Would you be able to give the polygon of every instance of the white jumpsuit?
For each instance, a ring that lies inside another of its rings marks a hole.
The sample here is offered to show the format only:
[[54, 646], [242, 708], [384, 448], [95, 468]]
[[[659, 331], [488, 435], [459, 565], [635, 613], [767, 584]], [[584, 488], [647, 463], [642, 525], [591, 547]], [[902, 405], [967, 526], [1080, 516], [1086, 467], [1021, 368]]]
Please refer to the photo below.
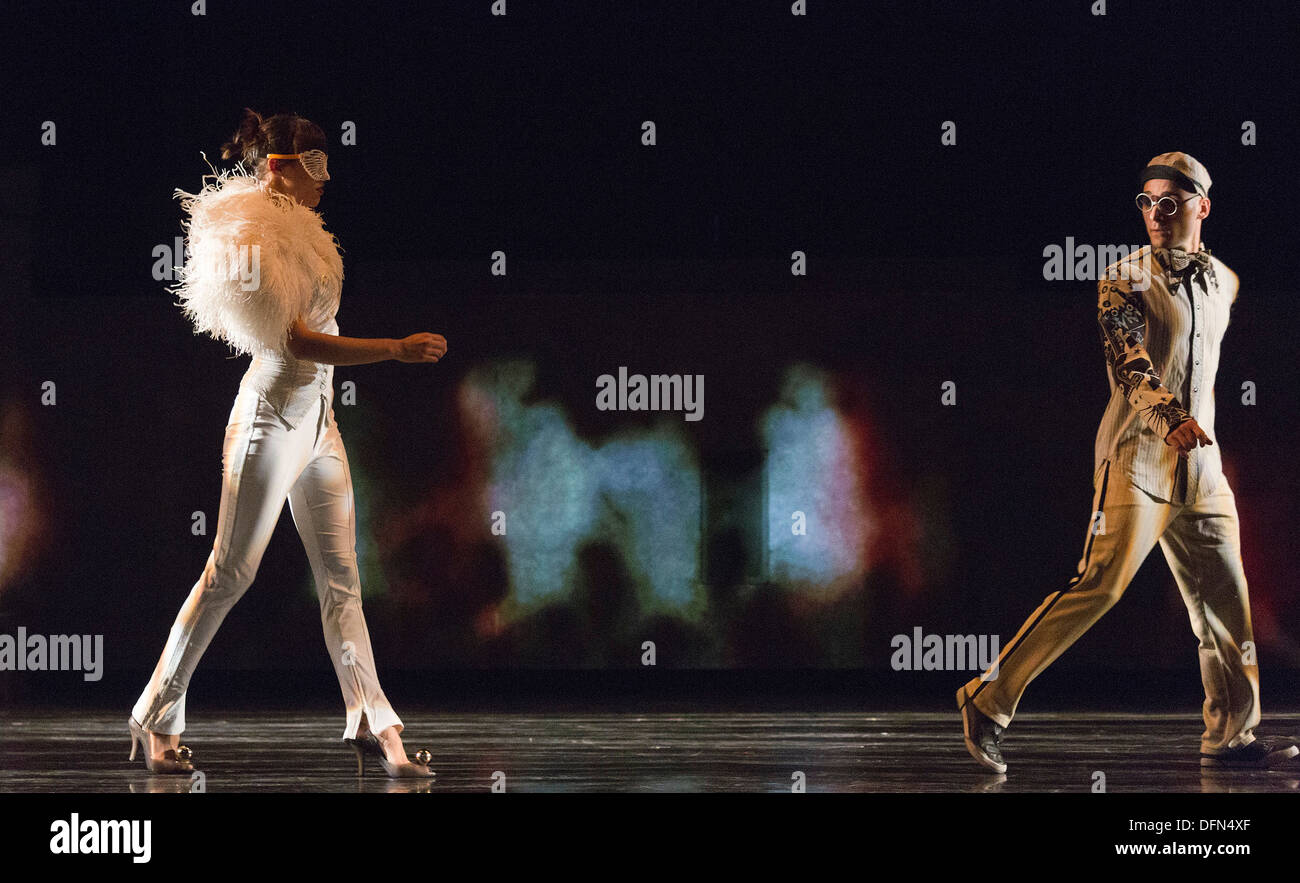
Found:
[[[363, 711], [373, 733], [400, 723], [378, 683], [362, 602], [357, 561], [353, 489], [347, 457], [333, 412], [332, 365], [296, 359], [290, 353], [265, 348], [255, 354], [229, 415], [223, 450], [223, 479], [214, 544], [204, 569], [177, 616], [151, 679], [133, 708], [133, 718], [146, 729], [165, 734], [180, 734], [185, 728], [185, 696], [192, 672], [226, 615], [252, 583], [286, 500], [309, 559], [318, 595], [326, 645], [342, 689], [346, 711], [344, 738], [355, 738]], [[337, 335], [337, 297], [313, 296], [306, 322], [315, 331]]]

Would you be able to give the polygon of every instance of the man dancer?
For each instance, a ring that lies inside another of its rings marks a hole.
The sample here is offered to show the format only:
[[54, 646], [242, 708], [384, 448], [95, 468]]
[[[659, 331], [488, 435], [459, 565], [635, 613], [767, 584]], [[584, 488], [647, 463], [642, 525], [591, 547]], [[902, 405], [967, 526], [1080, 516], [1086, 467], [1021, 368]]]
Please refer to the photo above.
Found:
[[967, 749], [980, 765], [1000, 773], [1006, 770], [999, 743], [1027, 685], [1116, 603], [1157, 540], [1172, 570], [1199, 641], [1200, 668], [1205, 692], [1201, 761], [1203, 766], [1271, 767], [1300, 753], [1290, 740], [1257, 737], [1253, 732], [1260, 719], [1259, 688], [1235, 502], [1213, 440], [1215, 408], [1213, 389], [1222, 339], [1238, 289], [1237, 277], [1201, 243], [1201, 227], [1210, 210], [1210, 177], [1205, 167], [1186, 153], [1172, 152], [1154, 157], [1142, 173], [1138, 202], [1151, 244], [1111, 265], [1098, 283], [1098, 317], [1112, 395], [1095, 441], [1094, 509], [1077, 573], [1064, 590], [1050, 594], [1005, 647], [992, 669], [962, 686], [957, 693]]

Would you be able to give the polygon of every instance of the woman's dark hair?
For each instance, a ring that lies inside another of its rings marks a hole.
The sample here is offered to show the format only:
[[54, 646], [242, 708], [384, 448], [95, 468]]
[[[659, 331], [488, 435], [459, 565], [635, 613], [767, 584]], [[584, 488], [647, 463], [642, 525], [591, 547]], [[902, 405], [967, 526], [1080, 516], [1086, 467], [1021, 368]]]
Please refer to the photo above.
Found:
[[292, 154], [314, 149], [326, 150], [327, 141], [324, 131], [315, 123], [295, 113], [281, 113], [265, 118], [250, 108], [245, 108], [237, 131], [221, 148], [222, 159], [243, 162], [244, 167], [254, 174], [260, 175], [265, 171], [267, 155], [273, 153]]

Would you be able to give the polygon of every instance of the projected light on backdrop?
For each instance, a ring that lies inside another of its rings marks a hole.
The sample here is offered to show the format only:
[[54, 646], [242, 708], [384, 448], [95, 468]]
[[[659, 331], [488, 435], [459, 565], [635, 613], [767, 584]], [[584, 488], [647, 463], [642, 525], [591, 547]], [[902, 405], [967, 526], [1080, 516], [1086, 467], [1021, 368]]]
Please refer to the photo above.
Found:
[[[831, 404], [827, 374], [812, 366], [800, 364], [788, 368], [779, 399], [762, 417], [762, 431], [767, 444], [766, 481], [770, 579], [777, 583], [804, 590], [837, 593], [858, 584], [868, 569], [867, 552], [875, 521], [866, 507], [862, 473], [867, 465], [850, 428]], [[796, 513], [802, 513], [805, 533], [796, 533], [800, 518]]]
[[39, 470], [31, 439], [31, 430], [28, 414], [13, 400], [5, 403], [0, 419], [0, 594], [26, 574], [48, 536], [48, 515], [43, 502], [46, 497], [38, 483]]
[[[701, 590], [701, 469], [680, 421], [666, 418], [652, 429], [631, 430], [593, 446], [576, 436], [561, 406], [548, 402], [525, 404], [535, 378], [535, 366], [518, 360], [483, 366], [468, 374], [460, 390], [460, 407], [471, 437], [488, 450], [485, 486], [477, 502], [486, 523], [496, 511], [505, 516], [505, 545], [512, 603], [526, 607], [568, 595], [573, 584], [576, 555], [582, 543], [601, 539], [620, 551], [645, 604], [686, 612]], [[780, 396], [760, 420], [767, 455], [762, 468], [764, 493], [751, 504], [766, 513], [766, 536], [754, 536], [754, 543], [767, 543], [765, 566], [758, 576], [795, 590], [832, 596], [862, 582], [875, 529], [864, 478], [866, 452], [859, 449], [853, 428], [834, 408], [828, 374], [807, 364], [789, 367]], [[791, 530], [795, 513], [802, 513], [806, 532]]]
[[514, 360], [477, 368], [464, 379], [459, 402], [471, 434], [489, 448], [489, 475], [481, 501], [485, 521], [496, 511], [505, 515], [504, 543], [513, 604], [529, 607], [569, 594], [580, 545], [598, 539], [618, 548], [646, 608], [680, 609], [692, 603], [698, 591], [700, 485], [699, 468], [680, 421], [667, 418], [651, 430], [628, 431], [593, 447], [576, 436], [561, 407], [551, 403], [524, 404], [536, 376], [533, 364]]

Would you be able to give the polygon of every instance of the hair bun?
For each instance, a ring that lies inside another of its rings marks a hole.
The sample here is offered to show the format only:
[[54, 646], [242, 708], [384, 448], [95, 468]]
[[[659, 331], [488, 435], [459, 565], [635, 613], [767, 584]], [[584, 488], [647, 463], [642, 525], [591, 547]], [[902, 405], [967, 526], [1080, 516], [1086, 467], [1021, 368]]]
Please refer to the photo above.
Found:
[[241, 160], [256, 149], [264, 139], [261, 130], [264, 121], [261, 115], [250, 108], [245, 107], [243, 111], [237, 131], [222, 147], [222, 158], [228, 160], [232, 159]]

